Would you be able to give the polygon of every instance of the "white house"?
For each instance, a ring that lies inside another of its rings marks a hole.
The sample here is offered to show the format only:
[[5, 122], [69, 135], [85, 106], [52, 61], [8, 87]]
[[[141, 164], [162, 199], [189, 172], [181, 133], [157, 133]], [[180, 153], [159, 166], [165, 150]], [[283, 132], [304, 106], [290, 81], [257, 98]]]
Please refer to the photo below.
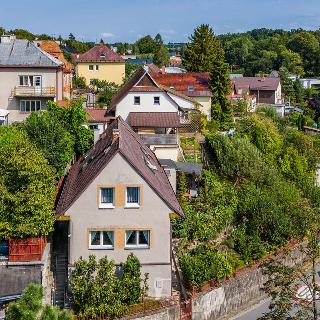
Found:
[[158, 158], [163, 159], [171, 159], [177, 162], [179, 151], [179, 146], [177, 133], [177, 129], [185, 123], [189, 121], [189, 116], [191, 112], [195, 112], [200, 113], [197, 109], [197, 103], [195, 100], [164, 86], [159, 85], [145, 69], [141, 67], [134, 75], [120, 90], [112, 99], [111, 106], [108, 110], [108, 117], [115, 117], [121, 116], [140, 136], [145, 143], [154, 151]]

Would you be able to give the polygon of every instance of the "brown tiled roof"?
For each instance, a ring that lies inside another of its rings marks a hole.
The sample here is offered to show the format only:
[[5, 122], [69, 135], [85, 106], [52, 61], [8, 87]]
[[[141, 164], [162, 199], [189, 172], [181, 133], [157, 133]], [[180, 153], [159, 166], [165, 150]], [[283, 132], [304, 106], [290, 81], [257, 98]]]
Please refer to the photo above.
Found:
[[71, 72], [73, 68], [73, 65], [65, 59], [64, 55], [59, 46], [55, 41], [51, 40], [44, 40], [40, 42], [40, 49], [48, 53], [52, 56], [56, 58], [62, 62], [64, 66], [64, 71], [67, 72]]
[[[155, 155], [142, 141], [139, 137], [120, 116], [112, 122], [92, 149], [84, 156], [79, 159], [71, 168], [64, 184], [56, 206], [56, 211], [57, 215], [64, 214], [81, 195], [113, 158], [119, 152], [155, 192], [168, 206], [174, 212], [181, 216], [185, 216], [183, 212], [164, 170], [158, 161]], [[113, 141], [112, 137], [113, 129], [119, 129], [119, 138]], [[148, 162], [155, 166], [157, 170], [154, 170], [148, 166]]]
[[121, 88], [113, 97], [111, 103], [109, 110], [108, 108], [108, 112], [110, 111], [114, 111], [116, 107], [117, 104], [125, 97], [128, 92], [140, 79], [145, 73], [144, 67], [143, 69], [142, 67], [136, 71], [133, 75]]
[[[183, 94], [191, 97], [202, 96], [212, 96], [212, 93], [209, 87], [210, 77], [210, 73], [200, 73], [189, 72], [185, 73], [164, 73], [166, 74], [158, 73], [152, 73], [151, 75], [156, 82], [167, 87], [172, 88], [176, 91], [183, 93]], [[188, 86], [193, 86], [193, 91], [188, 91]]]
[[89, 122], [107, 122], [108, 118], [106, 114], [107, 109], [95, 108], [85, 108], [85, 110], [87, 114], [87, 118]]
[[273, 91], [277, 90], [278, 87], [280, 82], [280, 78], [270, 77], [271, 78], [253, 77], [240, 77], [232, 80], [233, 83], [236, 89], [237, 90], [243, 88], [248, 88], [251, 90], [259, 90], [263, 91], [264, 90], [269, 91]]
[[116, 53], [105, 45], [100, 44], [95, 46], [86, 52], [82, 54], [72, 56], [75, 58], [75, 62], [124, 62], [124, 60], [120, 55]]
[[177, 128], [181, 126], [179, 117], [178, 113], [174, 112], [130, 112], [129, 115], [130, 123], [131, 127], [136, 127], [157, 128]]

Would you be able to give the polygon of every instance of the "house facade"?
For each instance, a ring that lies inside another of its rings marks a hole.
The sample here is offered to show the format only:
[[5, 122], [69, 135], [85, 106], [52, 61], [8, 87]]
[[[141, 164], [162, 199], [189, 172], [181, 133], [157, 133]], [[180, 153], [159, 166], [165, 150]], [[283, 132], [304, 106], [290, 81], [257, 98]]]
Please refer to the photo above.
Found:
[[13, 36], [2, 36], [0, 44], [0, 109], [4, 110], [8, 113], [7, 118], [8, 122], [21, 121], [25, 119], [32, 111], [37, 111], [45, 108], [48, 100], [57, 101], [63, 99], [63, 63], [42, 50], [34, 44], [26, 40], [18, 40]]
[[233, 86], [233, 90], [232, 94], [237, 95], [254, 95], [256, 98], [256, 104], [283, 104], [282, 90], [280, 78], [272, 77], [268, 78], [260, 77], [240, 77], [232, 80]]
[[196, 101], [182, 94], [164, 86], [159, 85], [153, 78], [146, 69], [140, 68], [134, 75], [120, 90], [113, 98], [108, 113], [110, 117], [116, 117], [121, 116], [127, 123], [131, 125], [144, 141], [156, 154], [158, 158], [170, 159], [177, 161], [179, 153], [179, 143], [177, 134], [177, 130], [181, 127], [182, 123], [188, 121], [189, 114], [193, 112], [199, 113]]
[[118, 54], [113, 51], [109, 48], [102, 42], [100, 42], [99, 45], [95, 46], [88, 51], [82, 54], [76, 54], [74, 57], [74, 62], [76, 65], [76, 77], [84, 77], [87, 85], [89, 85], [94, 79], [103, 80], [109, 82], [113, 82], [119, 85], [123, 83], [123, 80], [125, 76], [125, 60]]
[[157, 73], [155, 71], [151, 74], [155, 81], [161, 85], [165, 86], [182, 94], [196, 100], [200, 107], [200, 111], [205, 114], [208, 120], [211, 120], [211, 107], [212, 93], [209, 87], [210, 77], [210, 73], [196, 73], [192, 72], [180, 73], [167, 73], [162, 68], [162, 71]]
[[71, 269], [75, 261], [81, 257], [86, 258], [92, 253], [98, 258], [106, 256], [114, 261], [117, 266], [126, 260], [127, 256], [132, 252], [138, 257], [142, 266], [142, 274], [149, 273], [149, 295], [153, 297], [165, 297], [171, 295], [171, 235], [170, 214], [184, 215], [165, 173], [154, 154], [124, 120], [119, 117], [112, 122], [91, 151], [75, 163], [71, 168], [61, 193], [57, 206], [57, 213], [60, 219], [69, 220], [69, 265]]

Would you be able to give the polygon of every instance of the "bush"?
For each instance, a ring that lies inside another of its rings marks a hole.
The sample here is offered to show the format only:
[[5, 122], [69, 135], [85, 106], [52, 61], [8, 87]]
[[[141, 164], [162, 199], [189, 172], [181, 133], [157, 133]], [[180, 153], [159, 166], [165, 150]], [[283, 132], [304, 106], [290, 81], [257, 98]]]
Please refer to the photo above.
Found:
[[75, 312], [80, 316], [90, 317], [94, 317], [98, 315], [103, 315], [109, 317], [120, 317], [128, 311], [128, 306], [139, 302], [144, 292], [141, 285], [142, 281], [141, 276], [141, 265], [138, 259], [131, 253], [125, 263], [121, 264], [122, 277], [118, 278], [115, 274], [115, 266], [113, 261], [109, 261], [107, 257], [103, 257], [98, 262], [92, 254], [88, 260], [80, 259], [76, 261], [69, 281], [72, 293], [72, 301]]
[[57, 308], [50, 305], [43, 305], [42, 301], [43, 297], [43, 288], [39, 285], [31, 284], [24, 290], [22, 295], [20, 299], [16, 302], [10, 304], [6, 311], [5, 320], [37, 320], [39, 319], [44, 320], [72, 320], [73, 318], [72, 314], [68, 311]]
[[230, 276], [232, 273], [232, 268], [230, 264], [224, 255], [220, 252], [215, 249], [210, 248], [206, 246], [200, 246], [188, 252], [181, 255], [179, 260], [182, 271], [187, 282], [190, 287], [193, 285], [200, 285], [207, 281], [214, 280], [219, 282]]

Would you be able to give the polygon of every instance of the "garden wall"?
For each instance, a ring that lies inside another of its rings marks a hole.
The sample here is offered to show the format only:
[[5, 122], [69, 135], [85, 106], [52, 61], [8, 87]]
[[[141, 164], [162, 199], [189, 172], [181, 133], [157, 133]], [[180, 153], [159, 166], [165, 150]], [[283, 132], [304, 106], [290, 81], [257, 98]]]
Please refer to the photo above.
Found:
[[[261, 289], [266, 278], [262, 273], [261, 269], [258, 265], [251, 268], [244, 269], [242, 272], [235, 277], [224, 282], [220, 287], [209, 290], [206, 292], [202, 292], [195, 294], [192, 298], [192, 320], [214, 320], [227, 315], [231, 312], [248, 307], [252, 301], [261, 298], [265, 296]], [[303, 258], [303, 254], [297, 247], [292, 250], [290, 254], [282, 256], [282, 258], [287, 265], [291, 265], [294, 263], [301, 262]]]
[[179, 304], [175, 304], [175, 305], [162, 309], [154, 311], [155, 312], [150, 312], [144, 315], [140, 315], [132, 316], [121, 318], [121, 320], [139, 320], [137, 319], [146, 320], [179, 320], [180, 318], [180, 308]]

